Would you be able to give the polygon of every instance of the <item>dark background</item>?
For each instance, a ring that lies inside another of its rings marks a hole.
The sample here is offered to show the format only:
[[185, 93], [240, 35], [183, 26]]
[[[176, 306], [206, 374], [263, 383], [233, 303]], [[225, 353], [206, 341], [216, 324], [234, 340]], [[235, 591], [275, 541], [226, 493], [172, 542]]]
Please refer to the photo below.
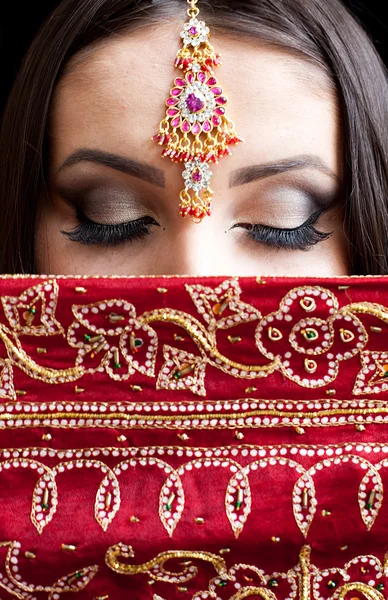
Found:
[[[36, 32], [45, 18], [59, 2], [59, 0], [52, 0], [48, 1], [40, 0], [0, 0], [0, 63], [1, 73], [0, 96], [0, 115], [23, 56]], [[364, 25], [371, 35], [380, 54], [388, 67], [388, 21], [385, 15], [388, 8], [388, 0], [345, 0], [345, 2]], [[7, 15], [5, 16], [3, 10], [5, 3], [7, 7]]]

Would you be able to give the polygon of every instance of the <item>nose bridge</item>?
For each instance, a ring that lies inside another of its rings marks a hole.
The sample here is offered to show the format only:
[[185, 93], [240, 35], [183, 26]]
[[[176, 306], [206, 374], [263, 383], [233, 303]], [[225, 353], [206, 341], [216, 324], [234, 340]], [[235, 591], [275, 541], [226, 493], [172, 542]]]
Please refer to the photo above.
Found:
[[166, 267], [170, 274], [187, 275], [213, 275], [225, 273], [226, 266], [225, 261], [226, 255], [225, 248], [221, 251], [218, 237], [208, 221], [200, 224], [191, 223], [186, 222], [183, 227], [178, 227], [174, 237], [169, 246], [166, 258]]

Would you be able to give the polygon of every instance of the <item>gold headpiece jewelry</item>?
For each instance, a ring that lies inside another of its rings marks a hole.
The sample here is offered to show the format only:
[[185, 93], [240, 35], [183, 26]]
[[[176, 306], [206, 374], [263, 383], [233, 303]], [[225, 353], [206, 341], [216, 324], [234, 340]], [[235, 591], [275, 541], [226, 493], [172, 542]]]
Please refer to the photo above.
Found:
[[236, 135], [234, 123], [226, 116], [227, 100], [214, 75], [214, 70], [221, 65], [220, 57], [209, 42], [209, 29], [204, 21], [197, 20], [199, 10], [196, 5], [198, 0], [187, 0], [189, 21], [185, 24], [181, 35], [183, 47], [178, 51], [175, 66], [183, 71], [182, 77], [176, 77], [167, 102], [166, 116], [160, 123], [159, 132], [152, 139], [164, 148], [162, 156], [176, 162], [184, 163], [185, 169], [183, 173], [185, 188], [180, 195], [180, 213], [183, 217], [191, 216], [194, 221], [200, 223], [205, 216], [210, 216], [212, 211], [212, 199], [213, 193], [210, 187], [212, 173], [209, 164], [218, 163], [220, 158], [231, 154], [230, 146], [244, 141]]

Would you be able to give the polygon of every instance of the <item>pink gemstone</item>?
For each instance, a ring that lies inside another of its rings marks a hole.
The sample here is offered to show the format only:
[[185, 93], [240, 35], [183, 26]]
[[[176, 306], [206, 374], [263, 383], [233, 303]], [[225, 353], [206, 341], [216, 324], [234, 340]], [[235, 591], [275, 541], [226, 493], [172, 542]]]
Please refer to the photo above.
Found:
[[221, 124], [221, 120], [220, 117], [216, 116], [213, 116], [212, 121], [215, 126], [219, 126]]
[[171, 91], [171, 95], [175, 97], [179, 96], [182, 92], [182, 89], [178, 88], [173, 88]]
[[185, 120], [182, 125], [182, 131], [186, 133], [190, 131], [190, 124], [189, 122]]
[[202, 71], [200, 71], [197, 76], [198, 80], [202, 83], [204, 83], [206, 79], [206, 74]]
[[189, 31], [192, 36], [196, 36], [198, 33], [198, 31], [196, 27], [191, 27], [189, 30]]
[[177, 118], [174, 118], [171, 122], [172, 127], [174, 128], [179, 127], [181, 121], [180, 117], [175, 117]]
[[213, 87], [211, 90], [213, 94], [218, 96], [222, 94], [222, 89], [219, 87]]
[[218, 115], [224, 115], [226, 111], [225, 110], [223, 107], [217, 107], [214, 112]]
[[227, 103], [227, 98], [223, 97], [220, 97], [216, 99], [216, 103], [219, 104], [223, 105]]
[[186, 100], [186, 105], [190, 112], [195, 114], [203, 110], [205, 106], [205, 102], [203, 94], [202, 94], [198, 92], [194, 92], [194, 93], [189, 94]]
[[193, 83], [195, 78], [193, 72], [192, 74], [191, 72], [187, 74], [187, 81], [191, 84]]
[[207, 82], [207, 83], [209, 86], [213, 86], [217, 84], [217, 81], [215, 77], [210, 77]]
[[179, 112], [179, 110], [174, 108], [170, 108], [169, 110], [168, 108], [167, 114], [170, 116], [176, 116]]
[[192, 129], [192, 133], [195, 135], [199, 134], [201, 131], [201, 127], [199, 123], [197, 122], [193, 124]]
[[195, 173], [192, 174], [192, 178], [194, 182], [201, 182], [203, 178], [201, 171], [199, 169], [193, 172]]
[[167, 101], [167, 105], [170, 106], [175, 106], [177, 104], [179, 100], [174, 98], [169, 98]]
[[185, 87], [186, 83], [182, 78], [176, 78], [174, 83], [176, 84], [174, 85], [181, 87]]
[[212, 127], [211, 123], [209, 121], [205, 121], [203, 124], [203, 129], [206, 133], [207, 132], [211, 131]]

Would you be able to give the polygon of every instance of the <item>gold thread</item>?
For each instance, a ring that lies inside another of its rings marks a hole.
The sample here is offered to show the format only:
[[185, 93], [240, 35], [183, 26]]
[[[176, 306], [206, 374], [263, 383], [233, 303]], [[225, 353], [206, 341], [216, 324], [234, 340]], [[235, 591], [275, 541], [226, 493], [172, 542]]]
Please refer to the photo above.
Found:
[[377, 590], [366, 584], [362, 582], [355, 582], [351, 583], [348, 583], [341, 587], [337, 592], [338, 596], [337, 595], [338, 600], [343, 600], [349, 592], [353, 591], [360, 592], [365, 596], [367, 600], [384, 600], [384, 596]]
[[[198, 560], [210, 563], [221, 578], [228, 578], [225, 561], [219, 556], [208, 552], [196, 551], [169, 551], [160, 553], [157, 557], [142, 564], [132, 565], [118, 560], [121, 556], [127, 559], [134, 557], [133, 549], [121, 543], [108, 548], [106, 553], [105, 560], [108, 567], [118, 574], [129, 575], [146, 574], [153, 579], [160, 581], [166, 581], [166, 577], [162, 573], [172, 574], [165, 569], [165, 563], [173, 559]], [[174, 573], [174, 576], [179, 575], [181, 582], [188, 581], [194, 578], [198, 571], [197, 567], [190, 571], [186, 565], [180, 573]], [[159, 567], [160, 575], [156, 574], [155, 567]]]
[[158, 309], [150, 313], [145, 313], [138, 318], [139, 322], [147, 325], [157, 321], [168, 322], [179, 326], [186, 330], [195, 343], [200, 346], [211, 355], [214, 359], [219, 360], [231, 367], [243, 371], [247, 370], [251, 372], [260, 373], [271, 373], [278, 367], [278, 361], [275, 360], [266, 365], [249, 365], [249, 366], [232, 361], [220, 353], [214, 345], [214, 343], [210, 341], [208, 332], [200, 322], [192, 316], [185, 313], [175, 314], [171, 314], [164, 309]]
[[306, 545], [302, 547], [299, 557], [299, 561], [301, 569], [301, 575], [299, 575], [300, 583], [300, 600], [310, 600], [311, 592], [311, 576], [310, 569], [311, 567], [310, 562], [311, 550], [310, 546]]
[[243, 587], [245, 588], [240, 588], [238, 592], [232, 596], [229, 600], [241, 600], [250, 596], [258, 596], [266, 600], [277, 600], [276, 595], [270, 590], [266, 589], [262, 587], [258, 588], [259, 587]]
[[57, 370], [40, 366], [34, 361], [22, 350], [17, 348], [11, 341], [0, 326], [0, 338], [3, 342], [8, 350], [10, 357], [15, 356], [17, 365], [28, 374], [33, 373], [35, 378], [40, 379], [49, 380], [54, 383], [60, 379], [67, 379], [73, 380], [78, 379], [83, 376], [84, 372], [80, 367], [74, 367], [63, 370]]
[[[270, 409], [266, 410], [262, 409], [237, 413], [232, 413], [228, 414], [222, 413], [201, 414], [193, 413], [182, 415], [150, 415], [127, 413], [111, 413], [107, 415], [99, 413], [86, 413], [58, 412], [47, 414], [34, 414], [32, 419], [37, 420], [57, 419], [82, 419], [103, 421], [112, 419], [131, 420], [171, 422], [186, 420], [197, 420], [201, 421], [205, 420], [224, 419], [234, 420], [265, 415], [269, 416], [310, 419], [321, 417], [340, 415], [366, 415], [388, 413], [388, 407], [380, 407], [382, 408], [356, 409], [326, 409], [321, 411], [311, 412], [293, 412], [281, 411]], [[26, 420], [31, 421], [31, 414], [27, 413], [17, 413], [18, 420]], [[15, 420], [15, 414], [4, 413], [1, 418], [4, 420]], [[327, 426], [327, 423], [314, 423], [314, 427], [321, 426]], [[214, 425], [209, 424], [209, 428], [214, 428]], [[252, 427], [248, 423], [245, 427]], [[336, 423], [333, 425], [341, 425], [341, 423]], [[283, 425], [289, 427], [289, 423]], [[305, 422], [303, 426], [309, 426]], [[231, 427], [235, 428], [235, 424]]]
[[311, 312], [315, 310], [316, 308], [316, 303], [315, 299], [309, 296], [305, 296], [301, 298], [300, 302], [300, 306], [307, 312]]

